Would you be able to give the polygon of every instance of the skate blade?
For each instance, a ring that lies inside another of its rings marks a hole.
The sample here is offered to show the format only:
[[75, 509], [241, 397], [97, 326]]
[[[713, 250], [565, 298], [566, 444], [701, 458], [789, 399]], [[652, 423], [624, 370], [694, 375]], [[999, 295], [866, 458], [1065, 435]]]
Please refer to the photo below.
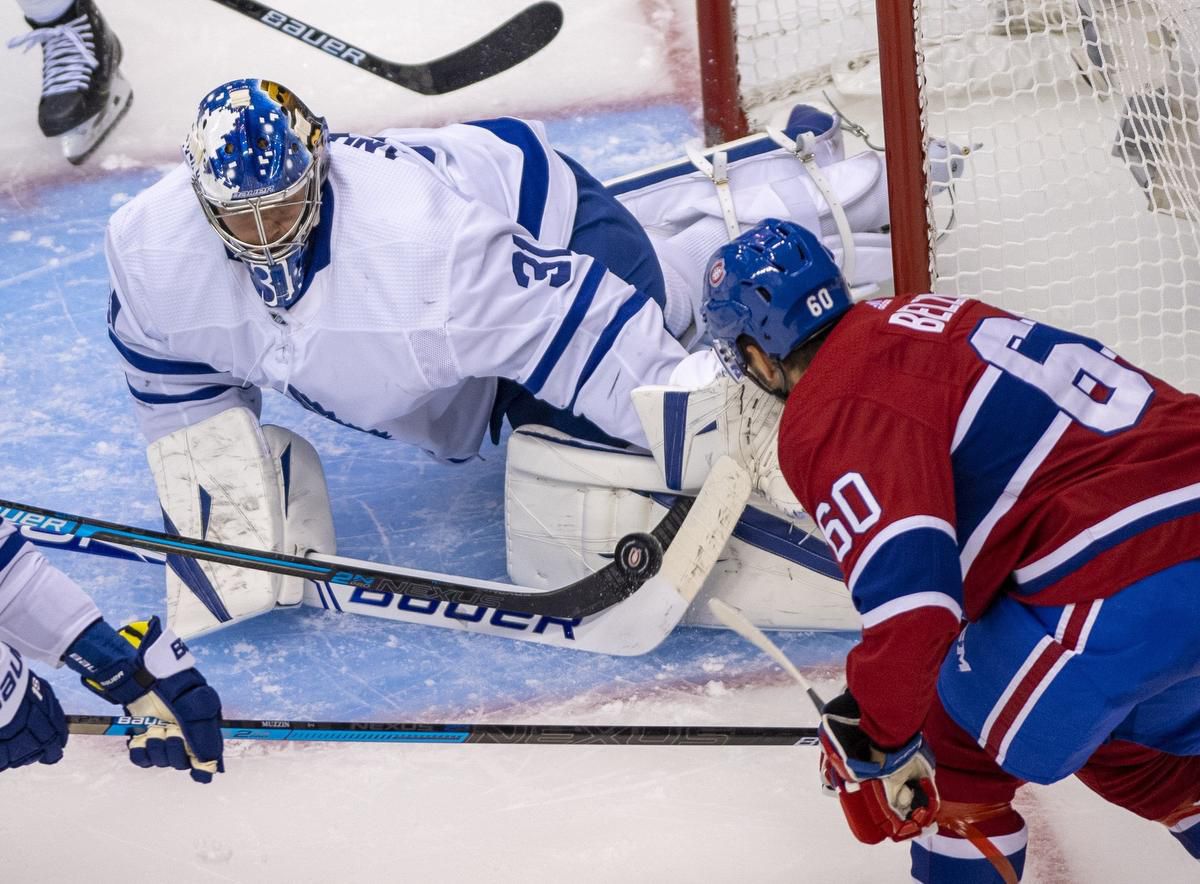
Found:
[[131, 87], [118, 70], [113, 76], [109, 89], [109, 97], [104, 110], [78, 126], [60, 136], [63, 153], [68, 162], [77, 165], [85, 161], [95, 150], [128, 110], [132, 102], [133, 96]]

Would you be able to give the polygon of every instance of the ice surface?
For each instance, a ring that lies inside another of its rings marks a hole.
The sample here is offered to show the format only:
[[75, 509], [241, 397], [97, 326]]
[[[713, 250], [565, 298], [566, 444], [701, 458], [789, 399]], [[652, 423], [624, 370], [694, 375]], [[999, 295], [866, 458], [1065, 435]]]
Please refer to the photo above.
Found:
[[[812, 749], [229, 744], [228, 773], [206, 788], [174, 772], [141, 772], [125, 762], [119, 739], [76, 737], [61, 765], [8, 772], [0, 780], [6, 822], [0, 837], [0, 881], [121, 883], [148, 876], [183, 882], [404, 881], [437, 877], [448, 881], [896, 881], [908, 877], [903, 847], [868, 848], [853, 843], [834, 803], [819, 797]], [[156, 17], [135, 0], [100, 0], [126, 47], [126, 69], [137, 95], [129, 116], [86, 167], [68, 168], [35, 128], [37, 59], [0, 52], [1, 108], [8, 119], [0, 144], [0, 497], [156, 528], [159, 513], [121, 374], [105, 334], [106, 280], [101, 241], [107, 215], [170, 167], [194, 103], [217, 81], [247, 74], [277, 76], [340, 128], [369, 129], [510, 112], [545, 116], [555, 142], [604, 178], [670, 159], [697, 133], [694, 101], [688, 100], [691, 0], [563, 0], [568, 30], [518, 78], [507, 75], [443, 100], [416, 97], [212, 4], [195, 2]], [[569, 723], [798, 725], [815, 719], [802, 693], [750, 646], [721, 630], [680, 629], [656, 652], [640, 658], [611, 658], [304, 609], [268, 615], [194, 643], [202, 669], [221, 691], [229, 717]], [[434, 464], [413, 452], [322, 420], [270, 394], [264, 417], [296, 428], [316, 444], [326, 466], [343, 553], [484, 578], [503, 578], [502, 447], [458, 469]], [[1195, 867], [1159, 828], [1104, 805], [1073, 782], [1024, 796], [1034, 847], [1028, 882], [1193, 881]], [[403, 20], [378, 0], [294, 0], [287, 11], [397, 61], [429, 59], [474, 37], [525, 5], [519, 0], [405, 8]], [[87, 587], [113, 621], [146, 615], [161, 607], [161, 569], [60, 553], [53, 560]], [[776, 635], [821, 691], [836, 692], [851, 635]], [[106, 713], [109, 708], [62, 670], [48, 675], [69, 711]], [[7, 37], [22, 28], [15, 4], [0, 2], [0, 28]]]

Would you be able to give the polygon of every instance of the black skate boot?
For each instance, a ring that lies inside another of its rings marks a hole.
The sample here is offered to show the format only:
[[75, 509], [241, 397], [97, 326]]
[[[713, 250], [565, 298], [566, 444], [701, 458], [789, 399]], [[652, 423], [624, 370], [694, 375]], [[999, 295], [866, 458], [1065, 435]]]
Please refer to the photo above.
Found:
[[77, 0], [58, 20], [47, 23], [28, 22], [33, 29], [30, 33], [13, 39], [8, 44], [9, 48], [28, 47], [41, 43], [43, 51], [43, 84], [38, 116], [39, 126], [46, 137], [61, 137], [64, 154], [71, 163], [79, 164], [90, 154], [126, 111], [132, 100], [132, 91], [118, 70], [122, 55], [121, 43], [107, 26], [92, 0]]

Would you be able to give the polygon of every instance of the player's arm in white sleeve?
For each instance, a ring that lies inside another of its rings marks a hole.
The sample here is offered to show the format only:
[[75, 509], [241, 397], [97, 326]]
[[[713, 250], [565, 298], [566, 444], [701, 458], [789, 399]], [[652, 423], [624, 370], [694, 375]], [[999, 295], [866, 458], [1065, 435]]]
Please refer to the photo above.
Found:
[[173, 354], [139, 321], [137, 305], [129, 296], [120, 256], [110, 230], [105, 242], [111, 287], [108, 314], [109, 339], [118, 353], [135, 406], [135, 413], [144, 436], [150, 442], [184, 427], [193, 425], [222, 411], [239, 405], [248, 408], [257, 416], [261, 410], [261, 391], [256, 387], [243, 385], [229, 374], [204, 363], [186, 359]]
[[0, 520], [0, 640], [24, 655], [55, 667], [60, 666], [69, 644], [91, 624], [101, 618], [100, 612], [90, 597], [76, 584], [52, 565], [20, 535], [19, 531], [9, 523]]
[[11, 524], [0, 519], [0, 770], [36, 762], [51, 764], [59, 760], [67, 740], [67, 721], [50, 685], [31, 673], [25, 655], [55, 667], [65, 663], [83, 677], [85, 686], [134, 715], [156, 717], [160, 723], [129, 740], [130, 761], [141, 767], [170, 767], [190, 771], [193, 779], [206, 783], [223, 768], [219, 697], [195, 668], [195, 661], [181, 641], [155, 619], [114, 630], [102, 617], [92, 598], [28, 543]]
[[651, 298], [620, 279], [591, 257], [537, 243], [522, 228], [480, 205], [476, 210], [468, 214], [452, 246], [451, 277], [446, 283], [451, 307], [447, 328], [450, 351], [463, 377], [499, 376], [513, 379], [545, 402], [588, 418], [608, 434], [645, 447], [647, 441], [631, 400], [632, 389], [642, 385], [668, 383], [674, 369], [688, 354], [666, 330], [661, 310]]

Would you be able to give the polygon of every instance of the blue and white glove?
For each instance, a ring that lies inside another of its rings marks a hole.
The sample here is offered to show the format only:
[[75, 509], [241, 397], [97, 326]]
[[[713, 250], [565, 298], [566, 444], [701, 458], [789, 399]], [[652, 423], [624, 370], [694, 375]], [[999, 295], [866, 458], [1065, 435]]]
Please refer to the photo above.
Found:
[[0, 642], [0, 771], [33, 763], [53, 764], [61, 760], [68, 737], [66, 720], [59, 703], [49, 685], [32, 673], [19, 653]]
[[128, 738], [130, 761], [140, 767], [165, 767], [189, 771], [193, 781], [209, 783], [215, 773], [223, 772], [223, 740], [220, 727], [221, 710], [219, 696], [195, 667], [195, 659], [182, 640], [169, 630], [164, 630], [157, 617], [127, 625], [117, 633], [101, 619], [92, 625], [70, 646], [66, 663], [84, 676], [83, 683], [97, 694], [124, 708], [129, 716], [148, 719], [146, 731]]

